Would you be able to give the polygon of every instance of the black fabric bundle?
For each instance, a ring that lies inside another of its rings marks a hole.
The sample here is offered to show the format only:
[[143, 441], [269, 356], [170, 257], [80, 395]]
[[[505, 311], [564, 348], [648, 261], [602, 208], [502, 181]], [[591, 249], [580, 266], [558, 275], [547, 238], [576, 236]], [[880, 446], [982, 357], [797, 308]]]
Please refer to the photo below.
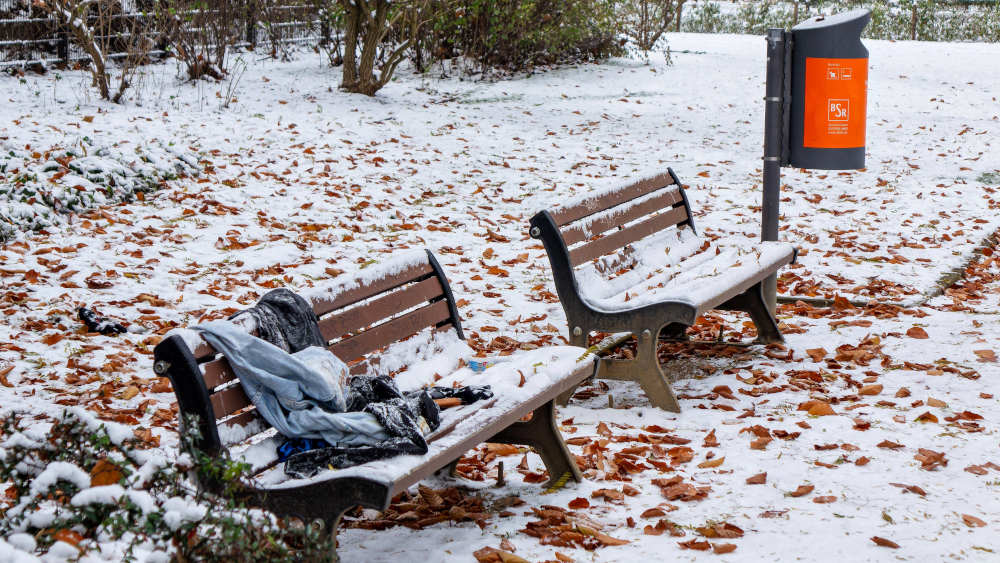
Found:
[[326, 347], [326, 343], [321, 334], [318, 325], [318, 319], [309, 303], [299, 295], [285, 288], [278, 288], [269, 292], [262, 297], [255, 306], [235, 314], [230, 319], [243, 314], [250, 314], [256, 319], [259, 337], [290, 353], [298, 352], [310, 346]]
[[422, 416], [432, 431], [438, 427], [440, 419], [439, 408], [428, 393], [422, 390], [403, 395], [392, 379], [386, 376], [369, 376], [363, 375], [352, 378], [348, 392], [348, 410], [365, 412], [373, 415], [392, 437], [376, 445], [343, 447], [333, 445], [290, 455], [286, 462], [285, 473], [294, 478], [308, 478], [329, 467], [344, 468], [398, 455], [414, 454], [421, 455], [427, 453], [428, 447], [418, 421]]

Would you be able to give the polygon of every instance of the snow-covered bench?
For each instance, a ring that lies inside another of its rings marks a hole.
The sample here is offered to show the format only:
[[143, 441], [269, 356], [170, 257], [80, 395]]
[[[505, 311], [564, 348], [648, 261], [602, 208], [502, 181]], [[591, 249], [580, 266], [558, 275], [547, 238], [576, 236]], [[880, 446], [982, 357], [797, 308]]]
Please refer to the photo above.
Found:
[[[192, 329], [175, 329], [154, 349], [154, 371], [171, 379], [183, 421], [190, 415], [198, 416], [201, 438], [195, 447], [213, 458], [224, 454], [253, 465], [254, 480], [238, 486], [243, 499], [281, 515], [323, 520], [333, 534], [343, 513], [358, 505], [384, 511], [393, 496], [458, 460], [463, 454], [483, 442], [529, 445], [538, 452], [549, 474], [549, 486], [571, 478], [579, 482], [582, 476], [557, 427], [553, 401], [594, 373], [594, 358], [578, 347], [557, 346], [516, 353], [477, 374], [462, 361], [475, 353], [465, 342], [455, 302], [444, 272], [430, 251], [410, 253], [383, 265], [363, 269], [353, 278], [302, 293], [313, 305], [331, 352], [351, 364], [351, 373], [392, 374], [402, 390], [430, 385], [491, 385], [494, 398], [442, 411], [440, 427], [428, 437], [428, 454], [399, 456], [349, 468], [326, 470], [309, 479], [291, 479], [277, 462], [276, 447], [283, 439], [257, 413], [225, 360]], [[196, 475], [200, 488], [218, 492], [225, 484], [204, 475]]]
[[792, 245], [773, 242], [757, 243], [713, 241], [697, 236], [685, 190], [672, 170], [628, 185], [588, 195], [583, 199], [537, 213], [530, 221], [530, 235], [543, 242], [553, 271], [555, 285], [569, 323], [570, 343], [586, 347], [590, 331], [631, 332], [639, 341], [634, 360], [601, 359], [596, 378], [638, 380], [653, 405], [679, 413], [679, 405], [656, 357], [657, 342], [661, 329], [672, 335], [683, 335], [683, 329], [693, 324], [698, 316], [711, 309], [748, 311], [756, 327], [759, 341], [767, 343], [783, 340], [775, 320], [763, 301], [762, 281], [795, 258], [796, 250]]

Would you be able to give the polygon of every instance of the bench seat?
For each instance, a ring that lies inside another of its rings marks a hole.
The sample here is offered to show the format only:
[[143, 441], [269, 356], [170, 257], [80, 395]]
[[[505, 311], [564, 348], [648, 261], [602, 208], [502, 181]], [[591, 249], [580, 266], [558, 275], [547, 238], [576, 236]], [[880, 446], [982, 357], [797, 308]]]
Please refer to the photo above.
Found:
[[[595, 377], [638, 381], [653, 405], [678, 413], [680, 407], [657, 359], [657, 342], [662, 331], [677, 337], [701, 315], [713, 309], [746, 311], [756, 327], [758, 341], [765, 343], [782, 341], [776, 320], [764, 301], [762, 291], [764, 281], [796, 258], [796, 248], [787, 243], [732, 240], [698, 236], [690, 206], [682, 184], [670, 168], [665, 173], [596, 192], [537, 213], [530, 221], [530, 236], [542, 241], [551, 266], [556, 289], [567, 318], [571, 345], [586, 346], [591, 332], [629, 332], [639, 340], [635, 358], [626, 360], [601, 358]], [[566, 402], [572, 393], [566, 393], [560, 400]]]

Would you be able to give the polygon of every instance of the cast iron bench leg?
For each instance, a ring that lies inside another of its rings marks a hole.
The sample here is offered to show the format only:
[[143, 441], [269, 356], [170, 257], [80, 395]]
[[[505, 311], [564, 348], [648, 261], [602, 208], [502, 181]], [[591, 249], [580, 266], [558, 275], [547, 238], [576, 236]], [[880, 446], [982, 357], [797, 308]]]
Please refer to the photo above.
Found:
[[668, 379], [661, 369], [657, 355], [658, 339], [656, 333], [646, 328], [640, 335], [637, 350], [637, 356], [630, 367], [638, 376], [638, 380], [640, 384], [653, 406], [672, 412], [680, 412], [680, 406], [673, 392]]
[[533, 411], [531, 420], [516, 422], [487, 441], [493, 443], [502, 443], [516, 445], [527, 445], [533, 447], [542, 459], [550, 477], [546, 487], [551, 487], [570, 478], [577, 482], [582, 482], [582, 475], [572, 455], [569, 451], [558, 429], [555, 412], [555, 401], [551, 400]]
[[743, 293], [731, 299], [718, 308], [723, 309], [744, 311], [749, 313], [758, 333], [757, 341], [764, 344], [779, 343], [784, 341], [774, 317], [766, 306], [763, 294], [763, 283], [758, 283], [751, 287]]

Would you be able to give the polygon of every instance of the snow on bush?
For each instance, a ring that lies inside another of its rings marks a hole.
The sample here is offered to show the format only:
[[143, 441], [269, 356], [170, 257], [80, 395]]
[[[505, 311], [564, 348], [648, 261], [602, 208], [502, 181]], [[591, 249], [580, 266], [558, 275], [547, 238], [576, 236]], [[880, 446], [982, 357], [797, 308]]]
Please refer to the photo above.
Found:
[[[57, 421], [42, 424], [25, 413], [11, 412], [0, 418], [0, 561], [33, 561], [35, 555], [76, 558], [92, 553], [108, 560], [255, 561], [284, 560], [318, 561], [329, 558], [333, 538], [312, 526], [291, 526], [266, 512], [245, 507], [238, 500], [239, 483], [246, 479], [245, 466], [225, 459], [184, 454], [171, 459], [158, 451], [139, 449], [140, 443], [125, 426], [101, 422], [80, 408], [64, 412]], [[198, 490], [188, 477], [190, 470], [234, 485], [221, 499]]]
[[58, 146], [42, 151], [29, 147], [16, 147], [9, 143], [0, 144], [0, 242], [4, 242], [25, 231], [42, 229], [67, 222], [72, 215], [97, 206], [129, 201], [155, 190], [165, 181], [196, 173], [198, 169], [197, 157], [192, 153], [159, 143], [152, 143], [132, 148], [123, 144], [96, 145], [89, 137], [83, 136], [66, 146]]

